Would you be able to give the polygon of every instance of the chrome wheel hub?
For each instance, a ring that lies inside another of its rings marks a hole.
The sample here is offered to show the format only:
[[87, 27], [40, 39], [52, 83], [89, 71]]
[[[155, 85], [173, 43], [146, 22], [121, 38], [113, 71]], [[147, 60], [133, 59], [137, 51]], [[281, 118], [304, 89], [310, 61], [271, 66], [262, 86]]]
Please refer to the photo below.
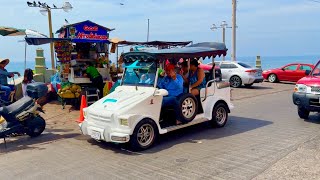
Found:
[[191, 98], [187, 98], [183, 101], [182, 106], [182, 112], [183, 116], [187, 118], [191, 118], [195, 112], [195, 101]]
[[138, 141], [141, 146], [147, 146], [151, 144], [149, 143], [152, 143], [155, 134], [154, 129], [151, 124], [145, 124], [141, 126], [138, 131], [137, 138]]

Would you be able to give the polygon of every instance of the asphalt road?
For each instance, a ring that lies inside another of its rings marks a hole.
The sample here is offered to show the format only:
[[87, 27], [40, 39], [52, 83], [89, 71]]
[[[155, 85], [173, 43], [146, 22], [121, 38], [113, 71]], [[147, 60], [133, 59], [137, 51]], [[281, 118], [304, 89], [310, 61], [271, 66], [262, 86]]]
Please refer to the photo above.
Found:
[[[283, 90], [267, 93], [263, 90], [273, 89], [257, 87], [250, 89], [234, 89], [236, 96], [234, 103], [236, 108], [231, 113], [226, 127], [219, 129], [210, 128], [207, 124], [198, 125], [161, 136], [160, 140], [154, 148], [140, 153], [134, 153], [126, 150], [125, 146], [103, 143], [99, 143], [80, 135], [74, 120], [78, 112], [69, 113], [58, 109], [58, 105], [52, 107], [61, 116], [46, 117], [48, 124], [46, 133], [37, 138], [19, 137], [8, 140], [7, 149], [0, 143], [0, 164], [1, 168], [0, 179], [132, 179], [244, 179], [319, 179], [320, 137], [320, 120], [317, 114], [312, 115], [311, 120], [305, 121], [298, 118], [296, 108], [291, 101], [291, 91], [294, 85], [284, 85]], [[239, 99], [242, 94], [246, 95]]]

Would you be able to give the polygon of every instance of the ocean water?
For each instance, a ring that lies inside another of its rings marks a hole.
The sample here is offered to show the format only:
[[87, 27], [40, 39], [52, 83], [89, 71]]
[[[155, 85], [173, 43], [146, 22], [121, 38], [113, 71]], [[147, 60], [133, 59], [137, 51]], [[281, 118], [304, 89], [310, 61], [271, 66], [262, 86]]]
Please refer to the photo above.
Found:
[[[303, 63], [316, 64], [320, 59], [320, 55], [310, 55], [306, 56], [261, 56], [261, 62], [263, 71], [264, 70], [281, 67], [287, 64], [294, 63]], [[255, 66], [256, 58], [255, 56], [248, 56], [246, 57], [237, 57], [237, 61], [245, 63], [250, 65], [254, 67]], [[228, 60], [232, 59], [229, 57], [224, 58], [227, 60]], [[205, 60], [205, 63], [210, 61], [212, 60]], [[216, 60], [221, 60], [221, 58], [216, 58]]]
[[[320, 55], [315, 55], [313, 56], [285, 56], [275, 57], [277, 56], [271, 57], [273, 56], [267, 57], [261, 57], [261, 62], [263, 71], [264, 70], [274, 68], [281, 67], [287, 64], [294, 63], [301, 63], [316, 64], [320, 59]], [[252, 66], [255, 66], [256, 57], [241, 57], [237, 58], [237, 61], [241, 61], [246, 63]]]
[[[318, 62], [319, 59], [320, 61], [320, 55], [310, 55], [306, 56], [261, 56], [261, 60], [262, 68], [263, 70], [280, 67], [290, 63], [295, 63], [297, 62], [314, 64]], [[7, 65], [6, 69], [9, 71], [13, 71], [18, 72], [23, 76], [24, 70], [24, 61], [12, 61]], [[237, 57], [237, 61], [240, 61], [248, 64], [252, 66], [255, 66], [256, 57], [252, 56], [246, 56], [248, 57], [242, 56], [244, 57]], [[34, 69], [35, 63], [35, 61], [27, 61], [26, 67], [29, 68]], [[46, 66], [51, 69], [51, 63], [48, 61], [46, 61]], [[206, 59], [205, 58], [204, 63], [212, 62], [210, 61], [212, 60]], [[230, 60], [230, 57], [226, 57], [226, 60]], [[221, 58], [217, 58], [214, 60], [221, 60]]]
[[[18, 72], [23, 76], [25, 68], [24, 67], [24, 61], [10, 61], [10, 62], [6, 67], [7, 71], [12, 72]], [[35, 61], [27, 61], [26, 66], [26, 68], [35, 69], [34, 66], [35, 68]], [[47, 66], [50, 65], [50, 63], [49, 65], [47, 61]]]

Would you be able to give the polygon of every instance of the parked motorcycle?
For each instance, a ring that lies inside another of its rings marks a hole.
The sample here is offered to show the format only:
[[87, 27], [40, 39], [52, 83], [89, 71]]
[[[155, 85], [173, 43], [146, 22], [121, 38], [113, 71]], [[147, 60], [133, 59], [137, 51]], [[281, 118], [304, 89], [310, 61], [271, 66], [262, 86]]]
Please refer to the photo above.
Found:
[[28, 84], [26, 89], [28, 96], [24, 97], [21, 99], [8, 106], [4, 106], [0, 108], [0, 114], [3, 122], [1, 123], [2, 127], [0, 130], [0, 138], [5, 138], [11, 135], [16, 134], [26, 134], [31, 137], [35, 137], [40, 135], [44, 131], [46, 124], [45, 120], [40, 116], [40, 112], [44, 113], [41, 106], [36, 102], [38, 99], [46, 95], [48, 90], [47, 86], [43, 83], [36, 82], [37, 83]]

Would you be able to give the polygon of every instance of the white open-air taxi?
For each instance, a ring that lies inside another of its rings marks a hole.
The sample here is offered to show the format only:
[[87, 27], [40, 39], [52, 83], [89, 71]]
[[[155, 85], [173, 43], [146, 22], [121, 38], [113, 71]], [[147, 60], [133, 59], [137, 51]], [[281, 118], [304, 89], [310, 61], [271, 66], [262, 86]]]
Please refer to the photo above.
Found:
[[130, 52], [122, 54], [122, 58], [126, 66], [120, 85], [111, 93], [90, 106], [84, 109], [84, 115], [85, 119], [80, 125], [81, 132], [85, 135], [90, 135], [94, 140], [118, 143], [125, 143], [129, 142], [134, 150], [143, 150], [152, 146], [156, 140], [159, 134], [164, 134], [172, 131], [208, 121], [216, 127], [223, 127], [226, 123], [228, 119], [228, 114], [233, 107], [231, 102], [230, 86], [228, 82], [219, 81], [214, 78], [214, 67], [206, 76], [206, 87], [200, 90], [200, 95], [196, 97], [189, 93], [184, 93], [178, 97], [178, 101], [181, 108], [179, 111], [182, 117], [182, 124], [176, 126], [175, 109], [170, 107], [162, 108], [162, 98], [168, 94], [167, 90], [157, 88], [160, 68], [164, 67], [166, 60], [176, 65], [181, 58], [186, 59], [212, 57], [213, 62], [216, 56], [226, 55], [227, 49], [225, 45], [221, 43], [202, 43], [191, 47], [157, 50], [146, 52]]

